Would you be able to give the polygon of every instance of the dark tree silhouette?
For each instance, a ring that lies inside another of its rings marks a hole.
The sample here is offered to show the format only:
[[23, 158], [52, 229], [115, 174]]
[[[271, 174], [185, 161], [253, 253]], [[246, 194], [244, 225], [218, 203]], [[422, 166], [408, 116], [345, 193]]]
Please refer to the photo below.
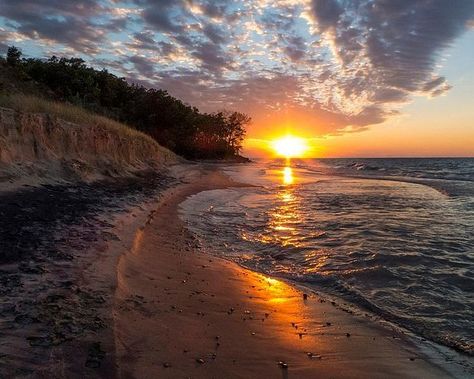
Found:
[[54, 56], [47, 60], [43, 60], [35, 58], [21, 59], [21, 52], [13, 46], [8, 49], [7, 60], [9, 66], [22, 73], [24, 80], [33, 80], [48, 88], [52, 92], [48, 96], [60, 101], [70, 102], [106, 116], [123, 122], [150, 135], [162, 145], [187, 158], [212, 159], [232, 158], [238, 156], [245, 133], [245, 126], [251, 122], [250, 117], [242, 113], [226, 111], [208, 114], [200, 112], [197, 108], [186, 104], [170, 95], [167, 91], [130, 84], [123, 78], [119, 78], [105, 70], [97, 70], [89, 66], [80, 58], [61, 58]]
[[9, 46], [11, 47], [8, 47], [6, 59], [8, 65], [13, 66], [15, 66], [19, 64], [21, 60], [21, 57], [22, 53], [19, 49], [14, 46]]

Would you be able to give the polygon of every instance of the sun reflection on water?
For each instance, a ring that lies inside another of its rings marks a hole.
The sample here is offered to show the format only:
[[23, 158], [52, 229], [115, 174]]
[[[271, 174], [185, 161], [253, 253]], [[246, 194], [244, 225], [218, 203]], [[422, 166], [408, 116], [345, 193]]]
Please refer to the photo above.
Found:
[[263, 243], [274, 244], [277, 246], [288, 246], [297, 247], [298, 243], [299, 227], [301, 222], [300, 205], [300, 199], [295, 192], [298, 188], [290, 184], [295, 184], [297, 178], [294, 175], [292, 168], [287, 164], [281, 171], [283, 186], [279, 187], [274, 194], [275, 198], [275, 206], [268, 210], [268, 218], [266, 232], [259, 235], [258, 240]]
[[293, 184], [294, 182], [293, 172], [291, 167], [290, 166], [286, 166], [283, 170], [283, 184], [288, 185]]

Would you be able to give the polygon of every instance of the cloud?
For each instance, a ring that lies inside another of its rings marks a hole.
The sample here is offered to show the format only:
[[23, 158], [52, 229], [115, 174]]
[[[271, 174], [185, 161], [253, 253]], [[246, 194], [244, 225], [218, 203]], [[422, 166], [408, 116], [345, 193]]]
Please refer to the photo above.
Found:
[[200, 60], [202, 64], [202, 67], [214, 73], [218, 73], [220, 69], [227, 65], [228, 61], [227, 60], [224, 52], [219, 45], [214, 44], [205, 42], [205, 43], [195, 45], [195, 49], [192, 54], [196, 58]]
[[217, 45], [223, 44], [227, 39], [225, 33], [222, 29], [215, 25], [211, 24], [208, 24], [204, 26], [203, 31], [204, 35], [213, 43]]
[[147, 78], [152, 78], [155, 72], [155, 65], [150, 60], [145, 57], [136, 55], [129, 57], [128, 61], [132, 63], [139, 74]]
[[175, 33], [181, 31], [181, 26], [174, 20], [171, 12], [174, 6], [180, 2], [176, 2], [168, 0], [161, 0], [159, 1], [150, 1], [145, 8], [142, 13], [143, 18], [150, 26], [154, 28], [158, 31], [169, 32], [173, 32]]
[[98, 50], [97, 44], [103, 40], [104, 32], [100, 27], [98, 29], [91, 19], [93, 16], [105, 10], [103, 6], [96, 0], [61, 1], [57, 0], [48, 1], [44, 0], [3, 0], [0, 4], [0, 15], [16, 24], [15, 31], [33, 39], [43, 39], [63, 44], [73, 48], [79, 51], [86, 51], [93, 52]]
[[220, 75], [221, 71], [230, 61], [231, 57], [224, 48], [227, 38], [227, 29], [225, 25], [214, 23], [211, 18], [224, 17], [227, 6], [225, 2], [208, 2], [160, 0], [142, 0], [138, 2], [143, 6], [142, 16], [149, 29], [156, 33], [165, 32], [170, 40], [166, 46], [171, 50], [170, 45], [174, 43], [183, 48], [188, 54], [188, 58], [192, 58], [199, 64], [201, 68], [216, 75]]
[[227, 14], [230, 2], [226, 0], [209, 0], [199, 1], [191, 0], [187, 3], [195, 7], [206, 16], [210, 18], [219, 19], [224, 18]]
[[338, 1], [328, 0], [313, 0], [312, 3], [312, 10], [313, 14], [317, 21], [321, 32], [325, 32], [329, 29], [335, 29], [343, 10]]
[[[456, 37], [466, 28], [466, 24], [474, 16], [474, 2], [470, 0], [458, 0], [455, 4], [441, 0], [380, 0], [376, 1], [356, 0], [345, 3], [346, 7], [342, 9], [338, 0], [312, 0], [313, 15], [320, 33], [325, 33], [334, 55], [342, 62], [343, 70], [357, 65], [363, 69], [362, 75], [363, 81], [354, 89], [356, 94], [372, 91], [372, 98], [384, 98], [377, 91], [387, 92], [387, 88], [400, 91], [404, 91], [408, 94], [418, 92], [433, 92], [435, 85], [441, 85], [445, 81], [438, 79], [432, 80], [436, 62], [440, 52], [451, 44]], [[347, 75], [360, 75], [362, 71], [352, 72], [345, 71]]]
[[255, 119], [279, 118], [283, 115], [298, 114], [319, 133], [339, 134], [360, 131], [398, 114], [400, 105], [407, 103], [415, 96], [440, 96], [451, 88], [446, 78], [438, 72], [441, 55], [461, 33], [474, 25], [474, 0], [458, 0], [454, 3], [442, 0], [127, 0], [2, 0], [0, 4], [0, 49], [13, 42], [23, 48], [33, 45], [48, 52], [54, 49], [87, 56], [89, 61], [105, 66], [135, 82], [168, 90], [174, 95], [207, 111], [224, 108], [235, 108], [252, 114]]

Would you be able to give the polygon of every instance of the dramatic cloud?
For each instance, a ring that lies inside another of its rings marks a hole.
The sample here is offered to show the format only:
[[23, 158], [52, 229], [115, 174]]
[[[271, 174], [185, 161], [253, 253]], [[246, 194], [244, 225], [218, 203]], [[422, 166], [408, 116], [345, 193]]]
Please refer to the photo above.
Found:
[[474, 24], [474, 1], [470, 0], [291, 0], [85, 0], [70, 1], [50, 0], [2, 0], [0, 4], [0, 49], [14, 43], [30, 54], [47, 54], [51, 52], [80, 55], [95, 64], [102, 65], [136, 82], [169, 90], [173, 94], [207, 111], [228, 107], [252, 113], [258, 119], [282, 112], [298, 112], [321, 133], [344, 133], [362, 130], [398, 113], [400, 106], [416, 96], [438, 97], [452, 87], [438, 71], [442, 55], [455, 39]]
[[103, 10], [98, 1], [94, 0], [63, 1], [57, 0], [52, 1], [42, 0], [28, 0], [24, 1], [12, 0], [3, 0], [0, 3], [0, 15], [7, 20], [8, 25], [12, 27], [17, 32], [32, 39], [44, 39], [50, 41], [58, 42], [69, 46], [79, 51], [90, 52], [96, 52], [98, 43], [102, 42], [105, 31], [100, 28], [97, 28], [92, 19], [95, 14]]
[[362, 80], [350, 81], [345, 92], [358, 96], [368, 94], [368, 99], [372, 97], [384, 101], [384, 94], [388, 94], [386, 101], [403, 99], [402, 95], [419, 91], [433, 93], [448, 90], [444, 78], [436, 77], [433, 71], [439, 51], [448, 46], [466, 27], [468, 21], [474, 16], [474, 2], [470, 0], [459, 0], [454, 3], [441, 0], [388, 0], [370, 1], [356, 0], [348, 2], [343, 9], [337, 0], [314, 0], [312, 12], [320, 33], [324, 34], [335, 57], [339, 59], [347, 77], [352, 78], [362, 78]]

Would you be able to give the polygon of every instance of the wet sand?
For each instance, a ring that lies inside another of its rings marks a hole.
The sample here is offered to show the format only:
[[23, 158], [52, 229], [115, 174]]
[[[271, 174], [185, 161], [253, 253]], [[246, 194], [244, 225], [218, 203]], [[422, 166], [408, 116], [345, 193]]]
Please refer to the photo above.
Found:
[[36, 183], [25, 184], [12, 190], [0, 182], [0, 378], [72, 378], [115, 377], [114, 371], [112, 322], [110, 317], [116, 280], [115, 270], [119, 256], [129, 248], [128, 235], [142, 224], [164, 190], [176, 184], [176, 179], [164, 172], [142, 172], [130, 177], [91, 183], [40, 184]]
[[237, 185], [217, 171], [203, 171], [200, 176], [169, 191], [149, 218], [147, 224], [136, 233], [132, 248], [122, 255], [117, 266], [117, 286], [113, 311], [116, 375], [121, 378], [397, 378], [445, 378], [450, 376], [440, 368], [444, 363], [429, 361], [405, 335], [358, 315], [354, 315], [316, 294], [304, 292], [288, 284], [242, 268], [235, 264], [206, 254], [201, 250], [178, 216], [178, 205], [188, 196], [207, 189], [224, 188]]

